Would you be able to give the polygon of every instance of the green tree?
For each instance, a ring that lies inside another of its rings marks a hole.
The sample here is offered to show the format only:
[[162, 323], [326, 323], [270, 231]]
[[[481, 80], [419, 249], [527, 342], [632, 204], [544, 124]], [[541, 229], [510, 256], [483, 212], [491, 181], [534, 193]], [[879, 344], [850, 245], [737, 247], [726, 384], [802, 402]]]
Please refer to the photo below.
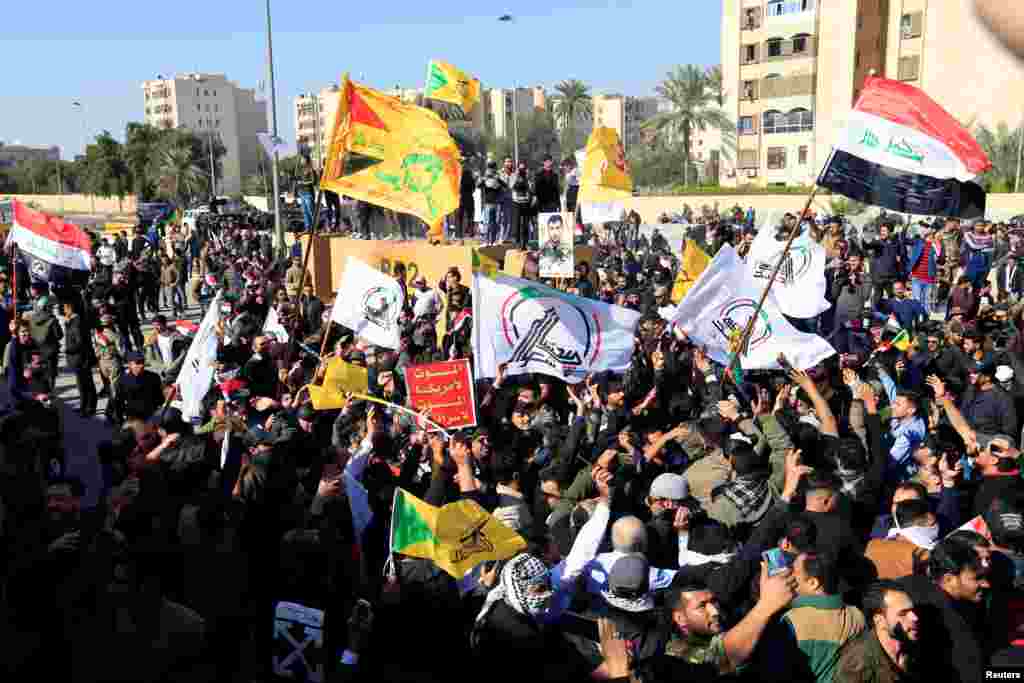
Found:
[[683, 178], [684, 186], [689, 183], [693, 134], [713, 129], [721, 131], [724, 146], [735, 137], [735, 125], [717, 104], [718, 93], [713, 90], [707, 74], [694, 65], [676, 66], [656, 89], [657, 94], [667, 99], [672, 105], [672, 111], [660, 114], [645, 122], [644, 127], [661, 134], [667, 134], [680, 145], [683, 152]]
[[1021, 136], [1024, 132], [1022, 128], [1011, 130], [1005, 122], [1001, 122], [993, 129], [979, 124], [976, 128], [976, 140], [984, 150], [992, 164], [992, 168], [978, 178], [987, 191], [1000, 192], [1015, 191], [1019, 159]]
[[705, 70], [705, 76], [707, 80], [710, 91], [714, 94], [716, 103], [720, 107], [724, 105], [726, 92], [724, 88], [724, 83], [721, 65], [708, 66]]
[[557, 93], [554, 97], [554, 119], [559, 125], [561, 129], [560, 147], [564, 155], [572, 153], [581, 146], [578, 137], [577, 123], [580, 119], [587, 120], [593, 119], [593, 102], [588, 86], [578, 79], [567, 79], [554, 86]]
[[133, 192], [142, 200], [147, 200], [153, 197], [157, 190], [157, 177], [153, 176], [154, 162], [158, 148], [167, 131], [150, 125], [136, 122], [128, 122], [126, 129], [124, 155], [129, 173], [129, 184]]
[[116, 196], [123, 199], [130, 189], [128, 167], [124, 160], [122, 145], [106, 130], [95, 137], [95, 142], [87, 146], [83, 189], [90, 194], [106, 197]]
[[157, 184], [156, 195], [176, 200], [180, 203], [188, 203], [210, 194], [210, 164], [211, 144], [213, 148], [214, 167], [218, 178], [222, 177], [220, 162], [226, 150], [217, 137], [210, 135], [199, 135], [185, 128], [161, 130], [159, 141], [153, 151], [147, 174]]

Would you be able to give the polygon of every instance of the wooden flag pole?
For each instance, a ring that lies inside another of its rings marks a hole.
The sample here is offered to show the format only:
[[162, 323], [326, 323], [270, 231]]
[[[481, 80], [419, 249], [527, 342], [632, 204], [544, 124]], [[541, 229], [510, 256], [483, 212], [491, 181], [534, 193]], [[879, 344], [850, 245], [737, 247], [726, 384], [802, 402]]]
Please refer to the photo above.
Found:
[[754, 311], [747, 323], [740, 338], [739, 345], [731, 355], [730, 361], [726, 371], [726, 377], [731, 378], [734, 368], [747, 344], [752, 333], [758, 317], [769, 294], [779, 272], [791, 248], [792, 243], [800, 231], [802, 223], [806, 218], [817, 192], [819, 186], [815, 185], [807, 200], [803, 211], [791, 230], [788, 239], [765, 287]]

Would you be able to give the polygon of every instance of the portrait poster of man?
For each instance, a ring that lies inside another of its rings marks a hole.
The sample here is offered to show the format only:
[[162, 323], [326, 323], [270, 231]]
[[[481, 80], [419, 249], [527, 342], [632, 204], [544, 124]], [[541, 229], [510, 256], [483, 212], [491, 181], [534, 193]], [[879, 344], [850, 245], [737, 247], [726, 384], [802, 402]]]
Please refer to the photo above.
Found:
[[563, 278], [572, 277], [574, 273], [573, 228], [573, 218], [571, 213], [540, 213], [538, 217], [538, 225], [540, 249], [539, 256], [539, 277]]

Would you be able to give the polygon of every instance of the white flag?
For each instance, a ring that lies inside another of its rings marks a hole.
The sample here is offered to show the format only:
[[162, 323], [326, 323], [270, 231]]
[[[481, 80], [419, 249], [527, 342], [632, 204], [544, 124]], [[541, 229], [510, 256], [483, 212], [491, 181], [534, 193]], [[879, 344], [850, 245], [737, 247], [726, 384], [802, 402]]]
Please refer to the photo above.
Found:
[[[827, 310], [831, 305], [825, 298], [826, 284], [825, 275], [826, 253], [824, 248], [810, 237], [809, 231], [805, 229], [802, 234], [795, 238], [779, 270], [772, 292], [776, 297], [782, 313], [794, 318], [811, 318]], [[766, 286], [784, 250], [785, 241], [775, 240], [775, 229], [766, 226], [759, 230], [751, 246], [746, 265], [751, 276], [760, 288]]]
[[212, 384], [217, 354], [218, 342], [215, 329], [220, 319], [220, 292], [212, 301], [188, 350], [176, 382], [181, 403], [182, 416], [185, 421], [191, 422], [199, 419], [203, 412], [202, 402]]
[[508, 363], [506, 374], [510, 376], [533, 372], [558, 377], [569, 383], [581, 382], [589, 373], [607, 370], [622, 372], [628, 368], [633, 353], [635, 327], [642, 314], [626, 308], [570, 295], [535, 282], [498, 273], [492, 279], [480, 273], [473, 273], [473, 343], [476, 377], [495, 377], [499, 363]]
[[[705, 346], [710, 357], [723, 365], [729, 362], [730, 340], [742, 333], [755, 310], [763, 290], [761, 281], [752, 279], [732, 247], [724, 245], [678, 306], [674, 322], [680, 326], [695, 344]], [[779, 369], [778, 354], [783, 353], [792, 365], [801, 369], [813, 367], [836, 352], [829, 343], [817, 335], [798, 332], [782, 315], [772, 289], [763, 306], [750, 336], [747, 351], [740, 356], [742, 369]]]
[[400, 331], [398, 321], [404, 302], [404, 296], [400, 285], [395, 279], [369, 266], [357, 258], [349, 256], [343, 277], [331, 315], [331, 320], [353, 330], [356, 336], [363, 337], [372, 344], [398, 350], [400, 341]]
[[277, 312], [275, 308], [271, 307], [266, 317], [263, 329], [264, 334], [271, 337], [279, 343], [283, 344], [287, 344], [290, 338], [289, 334], [284, 326], [280, 321]]

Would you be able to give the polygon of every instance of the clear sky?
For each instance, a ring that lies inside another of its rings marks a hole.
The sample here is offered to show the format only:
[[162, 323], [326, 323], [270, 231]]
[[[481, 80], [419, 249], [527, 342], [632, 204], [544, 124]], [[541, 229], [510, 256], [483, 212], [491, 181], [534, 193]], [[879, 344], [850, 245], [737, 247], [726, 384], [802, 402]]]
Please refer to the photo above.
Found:
[[[271, 0], [279, 134], [292, 144], [295, 134], [290, 104], [296, 95], [337, 81], [343, 71], [378, 88], [423, 86], [428, 59], [442, 58], [479, 77], [485, 86], [543, 85], [549, 89], [565, 78], [580, 78], [595, 91], [647, 95], [674, 64], [708, 64], [719, 63], [720, 3], [715, 0], [442, 0], [431, 1]], [[266, 77], [265, 0], [94, 0], [90, 2], [11, 2], [4, 8], [4, 63], [0, 80], [0, 140], [28, 144], [58, 144], [66, 160], [81, 152], [86, 131], [92, 136], [106, 128], [121, 140], [127, 122], [143, 120], [142, 80], [196, 71], [223, 73], [243, 87], [257, 87]], [[506, 12], [516, 17], [511, 24], [495, 21]], [[84, 115], [71, 104], [77, 100], [84, 104]]]

